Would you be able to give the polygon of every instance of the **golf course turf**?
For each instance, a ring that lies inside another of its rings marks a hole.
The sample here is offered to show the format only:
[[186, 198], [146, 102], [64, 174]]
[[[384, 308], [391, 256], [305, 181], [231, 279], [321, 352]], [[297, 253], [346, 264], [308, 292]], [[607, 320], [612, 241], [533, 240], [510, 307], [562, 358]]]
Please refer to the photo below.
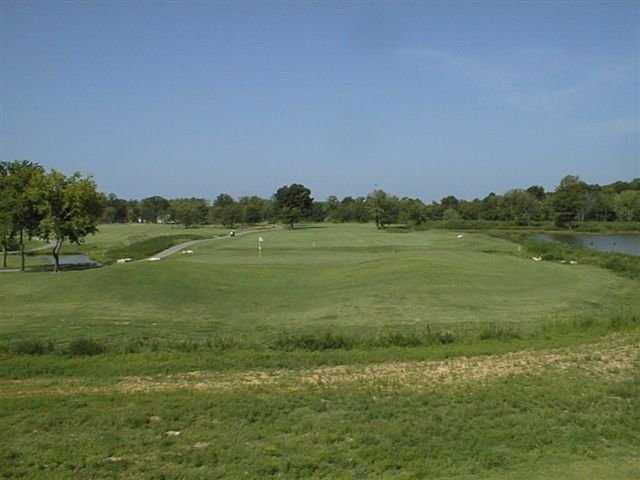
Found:
[[[263, 252], [257, 250], [258, 234], [199, 243], [190, 255], [177, 254], [156, 262], [143, 261], [82, 271], [0, 274], [0, 420], [0, 478], [493, 478], [640, 478], [640, 289], [637, 281], [591, 265], [531, 260], [519, 245], [480, 233], [437, 230], [417, 232], [383, 231], [370, 224], [315, 224], [261, 232]], [[131, 239], [136, 225], [110, 227], [76, 250], [104, 257], [106, 251], [155, 237], [186, 232], [166, 226], [140, 226], [141, 238]], [[202, 237], [224, 234], [223, 228], [186, 231]]]

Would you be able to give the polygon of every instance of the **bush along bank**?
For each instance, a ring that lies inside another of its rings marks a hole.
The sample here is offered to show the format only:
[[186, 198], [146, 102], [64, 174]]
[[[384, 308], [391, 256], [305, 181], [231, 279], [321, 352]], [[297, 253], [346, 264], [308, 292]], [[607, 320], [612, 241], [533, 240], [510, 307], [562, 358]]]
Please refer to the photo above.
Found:
[[522, 255], [535, 257], [545, 261], [569, 262], [573, 261], [584, 264], [593, 265], [610, 270], [629, 278], [640, 279], [640, 257], [616, 253], [601, 252], [587, 248], [533, 238], [531, 232], [505, 232], [493, 231], [488, 233], [494, 237], [503, 239], [517, 243], [523, 247]]

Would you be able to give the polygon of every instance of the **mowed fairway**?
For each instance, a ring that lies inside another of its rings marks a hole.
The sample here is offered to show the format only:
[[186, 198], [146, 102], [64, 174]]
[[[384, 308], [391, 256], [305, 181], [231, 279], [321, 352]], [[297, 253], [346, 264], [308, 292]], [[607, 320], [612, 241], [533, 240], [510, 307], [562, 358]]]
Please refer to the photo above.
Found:
[[114, 337], [201, 338], [219, 333], [244, 335], [257, 338], [262, 334], [281, 330], [312, 331], [319, 329], [370, 329], [431, 324], [454, 324], [480, 322], [534, 322], [623, 306], [636, 307], [640, 302], [635, 283], [598, 268], [546, 262], [536, 263], [518, 254], [516, 245], [479, 234], [468, 234], [460, 240], [451, 232], [386, 233], [368, 225], [325, 225], [260, 233], [264, 239], [263, 255], [257, 255], [257, 234], [211, 241], [197, 246], [193, 256], [177, 255], [156, 263], [140, 262], [81, 272], [24, 274], [3, 274], [0, 278], [0, 340], [6, 342], [22, 338], [39, 338], [63, 341], [86, 334], [95, 338]]

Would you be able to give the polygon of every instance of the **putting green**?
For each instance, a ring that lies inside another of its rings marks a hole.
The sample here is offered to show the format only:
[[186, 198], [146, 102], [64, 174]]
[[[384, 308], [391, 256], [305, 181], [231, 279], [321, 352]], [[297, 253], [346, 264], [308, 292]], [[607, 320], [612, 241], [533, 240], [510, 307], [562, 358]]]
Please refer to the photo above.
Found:
[[[532, 261], [519, 255], [517, 245], [476, 233], [457, 238], [454, 232], [440, 231], [397, 233], [378, 231], [371, 225], [339, 225], [325, 224], [290, 231], [278, 230], [196, 245], [193, 255], [177, 255], [159, 262], [141, 262], [80, 272], [12, 274], [0, 275], [0, 341], [28, 338], [66, 339], [84, 335], [99, 337], [155, 336], [166, 338], [193, 338], [217, 332], [259, 335], [264, 331], [287, 328], [308, 329], [323, 327], [357, 329], [432, 323], [467, 322], [532, 322], [628, 305], [638, 308], [637, 283], [596, 267]], [[262, 256], [257, 251], [258, 235], [264, 238]]]

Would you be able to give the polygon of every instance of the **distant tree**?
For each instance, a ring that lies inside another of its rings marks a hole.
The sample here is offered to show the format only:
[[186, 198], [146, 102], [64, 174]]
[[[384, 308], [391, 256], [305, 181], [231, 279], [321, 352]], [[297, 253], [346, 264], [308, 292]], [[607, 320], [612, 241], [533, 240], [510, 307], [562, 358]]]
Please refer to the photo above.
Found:
[[105, 197], [104, 202], [105, 207], [101, 221], [104, 223], [127, 223], [129, 216], [129, 212], [128, 201], [117, 197], [117, 195], [110, 193]]
[[182, 198], [170, 200], [169, 216], [176, 222], [182, 224], [185, 228], [189, 228], [195, 225], [201, 225], [206, 223], [208, 211], [207, 203], [204, 199], [194, 198]]
[[443, 210], [452, 209], [457, 209], [458, 206], [460, 202], [455, 196], [451, 195], [449, 195], [441, 200], [440, 203], [443, 209]]
[[237, 201], [242, 210], [242, 221], [247, 224], [256, 224], [265, 221], [265, 212], [267, 201], [257, 196], [251, 196], [249, 197], [242, 197]]
[[225, 193], [223, 193], [218, 195], [214, 201], [212, 206], [209, 210], [209, 219], [210, 223], [221, 224], [227, 226], [231, 226], [242, 219], [237, 217], [242, 214], [241, 209], [243, 207], [238, 208], [237, 204], [233, 197]]
[[383, 229], [388, 225], [398, 221], [399, 211], [399, 200], [395, 197], [387, 194], [384, 190], [376, 189], [368, 195], [367, 201], [371, 214], [375, 221], [377, 229]]
[[528, 191], [514, 189], [506, 193], [503, 198], [503, 208], [509, 212], [509, 220], [515, 221], [521, 225], [529, 225], [534, 218], [537, 218], [540, 211], [540, 202], [535, 196]]
[[472, 201], [460, 201], [457, 209], [463, 219], [468, 220], [479, 220], [482, 208], [482, 203], [479, 199], [475, 199]]
[[231, 195], [224, 193], [222, 193], [218, 195], [214, 201], [213, 206], [216, 207], [223, 207], [227, 206], [232, 205], [236, 202], [235, 201]]
[[501, 197], [492, 192], [483, 199], [481, 201], [480, 219], [484, 220], [493, 221], [500, 220]]
[[116, 216], [117, 212], [115, 208], [114, 207], [109, 205], [104, 208], [101, 220], [102, 223], [110, 223], [108, 224], [116, 223]]
[[568, 175], [562, 179], [555, 191], [552, 198], [552, 204], [555, 214], [555, 221], [557, 226], [571, 227], [574, 221], [583, 221], [586, 212], [588, 186], [577, 176]]
[[420, 225], [426, 221], [427, 219], [426, 209], [424, 204], [420, 199], [404, 198], [399, 202], [400, 215], [399, 213], [399, 222], [414, 225]]
[[141, 218], [146, 222], [156, 223], [160, 220], [163, 220], [168, 214], [170, 206], [170, 201], [160, 196], [153, 196], [144, 199], [140, 202], [141, 214]]
[[227, 205], [223, 207], [219, 207], [221, 211], [221, 222], [223, 226], [229, 227], [233, 227], [238, 223], [242, 221], [242, 207], [238, 203], [234, 202], [233, 204]]
[[544, 199], [545, 195], [545, 191], [544, 187], [535, 185], [528, 188], [527, 188], [526, 192], [533, 196], [535, 198], [540, 201]]
[[331, 194], [324, 203], [324, 208], [325, 216], [328, 221], [337, 222], [344, 221], [343, 214], [345, 213], [341, 209], [342, 206], [341, 203], [337, 197]]
[[627, 190], [617, 194], [614, 198], [614, 207], [617, 218], [620, 221], [627, 221], [640, 220], [640, 191]]
[[280, 220], [287, 224], [293, 229], [295, 224], [311, 213], [313, 205], [313, 199], [311, 196], [311, 192], [308, 188], [301, 184], [293, 184], [279, 188], [274, 195], [274, 202], [277, 213]]
[[305, 217], [309, 220], [313, 222], [324, 222], [326, 219], [326, 207], [324, 202], [320, 202], [314, 201], [312, 204], [311, 208]]
[[84, 177], [80, 174], [76, 173], [68, 177], [57, 171], [52, 171], [44, 178], [41, 186], [44, 200], [43, 217], [40, 222], [39, 231], [42, 238], [48, 241], [53, 240], [54, 244], [52, 251], [54, 259], [54, 270], [58, 272], [60, 265], [60, 253], [65, 240], [80, 245], [87, 235], [95, 233], [102, 214], [103, 204], [103, 196], [97, 192], [96, 185], [91, 177]]
[[138, 200], [129, 200], [127, 203], [127, 221], [133, 223], [138, 223], [142, 218], [142, 211], [140, 203]]
[[449, 208], [444, 211], [443, 216], [443, 220], [448, 223], [458, 221], [462, 218], [459, 212], [453, 208]]

